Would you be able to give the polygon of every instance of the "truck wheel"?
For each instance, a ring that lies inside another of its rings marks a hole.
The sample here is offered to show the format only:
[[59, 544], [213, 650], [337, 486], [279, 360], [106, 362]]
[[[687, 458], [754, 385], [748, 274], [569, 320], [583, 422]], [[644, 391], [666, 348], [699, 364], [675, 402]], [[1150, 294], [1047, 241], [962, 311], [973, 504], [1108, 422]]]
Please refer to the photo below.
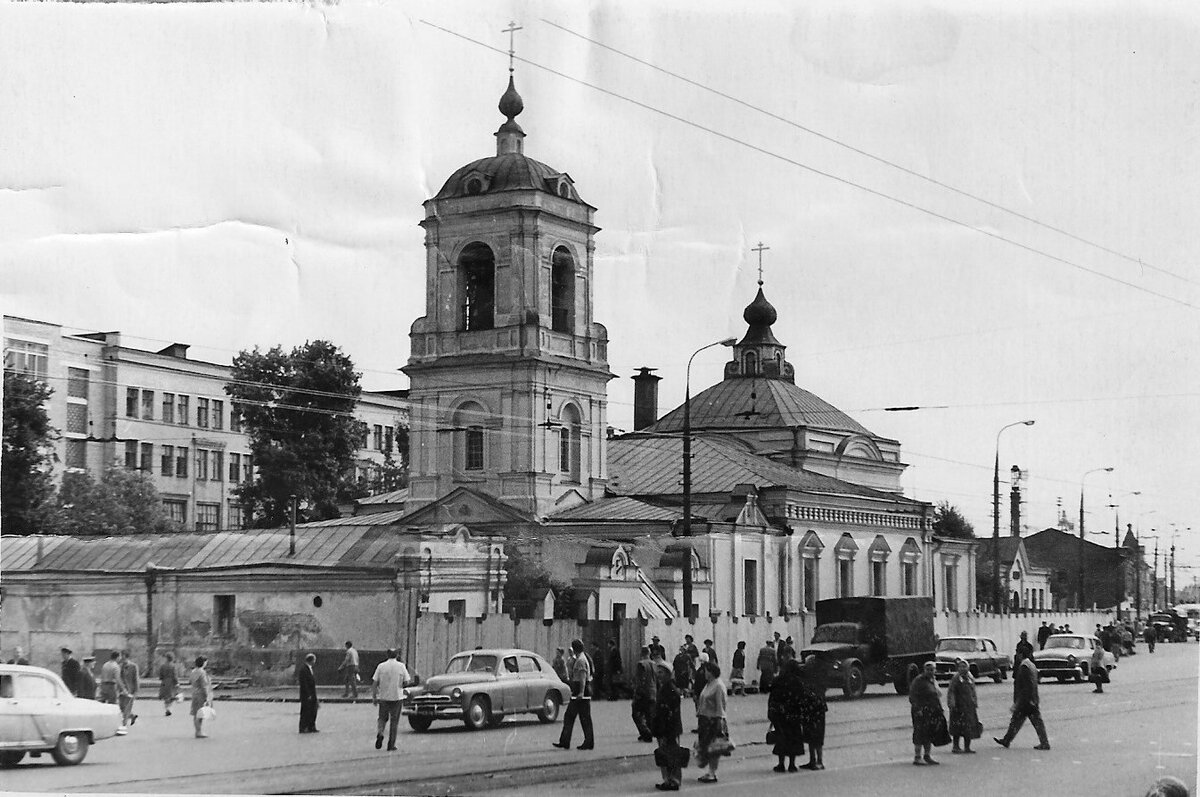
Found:
[[12, 767], [17, 765], [25, 756], [25, 751], [9, 751], [0, 753], [0, 767]]
[[912, 680], [918, 674], [915, 665], [910, 664], [905, 670], [897, 674], [893, 682], [897, 694], [906, 695], [908, 694]]
[[848, 699], [856, 699], [862, 696], [866, 690], [866, 684], [864, 672], [860, 665], [854, 664], [847, 670], [843, 687], [844, 696]]

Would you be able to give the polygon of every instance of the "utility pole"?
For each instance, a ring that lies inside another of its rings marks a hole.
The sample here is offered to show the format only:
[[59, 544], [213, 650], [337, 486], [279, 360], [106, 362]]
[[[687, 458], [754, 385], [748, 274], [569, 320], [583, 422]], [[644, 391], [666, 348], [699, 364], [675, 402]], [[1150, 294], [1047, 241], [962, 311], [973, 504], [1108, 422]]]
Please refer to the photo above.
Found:
[[1158, 608], [1158, 568], [1159, 544], [1156, 537], [1155, 546], [1154, 562], [1152, 580], [1153, 595], [1152, 600], [1152, 611], [1157, 612]]
[[[1141, 599], [1142, 601], [1141, 590], [1143, 559], [1140, 543], [1135, 533], [1134, 539], [1135, 543], [1135, 618], [1137, 622], [1140, 622]], [[1130, 534], [1134, 533], [1132, 524], [1126, 524]]]
[[1173, 606], [1176, 604], [1176, 592], [1175, 569], [1175, 552], [1176, 548], [1173, 534], [1172, 539], [1170, 566], [1170, 605]]

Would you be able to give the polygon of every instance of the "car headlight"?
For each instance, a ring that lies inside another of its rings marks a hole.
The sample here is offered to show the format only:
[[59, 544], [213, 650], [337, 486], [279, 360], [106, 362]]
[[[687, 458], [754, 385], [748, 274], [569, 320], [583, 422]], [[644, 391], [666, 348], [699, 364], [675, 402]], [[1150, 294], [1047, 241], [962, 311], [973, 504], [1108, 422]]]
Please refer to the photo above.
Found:
[[1076, 658], [1073, 654], [1069, 654], [1068, 657], [1068, 663], [1072, 664], [1072, 665], [1076, 663]]
[[454, 687], [450, 694], [452, 700], [459, 700], [462, 695], [462, 689], [459, 687]]
[[832, 666], [834, 670], [838, 670], [842, 668], [842, 663], [839, 661], [835, 661]]

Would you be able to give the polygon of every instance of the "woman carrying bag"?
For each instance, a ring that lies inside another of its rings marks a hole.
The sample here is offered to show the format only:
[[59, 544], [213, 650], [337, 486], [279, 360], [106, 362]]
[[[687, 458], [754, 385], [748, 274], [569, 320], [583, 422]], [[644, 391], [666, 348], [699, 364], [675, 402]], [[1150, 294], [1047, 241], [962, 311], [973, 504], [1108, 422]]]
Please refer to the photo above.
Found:
[[1089, 679], [1095, 686], [1094, 693], [1103, 693], [1103, 684], [1109, 682], [1110, 678], [1108, 671], [1104, 663], [1104, 650], [1102, 646], [1097, 646], [1091, 658], [1089, 668]]
[[[773, 751], [779, 762], [773, 771], [781, 773], [786, 771], [797, 772], [796, 756], [804, 754], [804, 737], [801, 715], [802, 683], [800, 666], [785, 647], [780, 658], [780, 674], [772, 685], [768, 699], [767, 715], [772, 727], [773, 736], [769, 741], [774, 744]], [[785, 769], [785, 757], [788, 765]]]
[[198, 656], [195, 660], [195, 666], [190, 675], [189, 680], [191, 688], [191, 713], [193, 717], [196, 738], [205, 738], [207, 734], [204, 729], [205, 722], [210, 722], [215, 716], [215, 712], [212, 706], [212, 686], [210, 677], [205, 668], [207, 661], [205, 656]]
[[734, 749], [730, 741], [726, 719], [726, 685], [720, 677], [720, 666], [708, 661], [704, 666], [707, 679], [697, 701], [698, 737], [696, 748], [698, 765], [702, 767], [707, 766], [709, 771], [697, 780], [704, 783], [717, 783], [716, 771], [721, 757], [729, 755]]
[[[957, 672], [950, 682], [947, 692], [947, 703], [949, 710], [949, 729], [953, 743], [952, 753], [972, 754], [977, 752], [971, 749], [971, 740], [981, 738], [982, 726], [978, 718], [978, 704], [975, 683], [970, 673], [968, 663], [959, 657], [956, 662]], [[960, 736], [963, 742], [960, 749]]]
[[950, 741], [946, 719], [942, 708], [940, 692], [935, 680], [935, 666], [933, 661], [925, 662], [924, 671], [912, 680], [909, 691], [913, 731], [912, 738], [914, 749], [913, 765], [935, 765], [939, 763], [931, 757], [931, 747], [947, 745]]

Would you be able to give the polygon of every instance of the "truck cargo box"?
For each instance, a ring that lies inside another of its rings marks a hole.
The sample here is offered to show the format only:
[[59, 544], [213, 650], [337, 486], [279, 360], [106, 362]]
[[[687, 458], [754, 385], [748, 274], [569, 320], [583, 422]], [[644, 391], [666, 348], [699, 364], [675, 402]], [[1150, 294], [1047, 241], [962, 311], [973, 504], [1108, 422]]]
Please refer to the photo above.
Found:
[[904, 655], [933, 651], [935, 647], [933, 628], [934, 605], [931, 597], [918, 596], [914, 597], [859, 597], [837, 598], [818, 601], [816, 608], [817, 625], [838, 622], [857, 622], [863, 625], [863, 641], [871, 645], [875, 654], [883, 657]]

